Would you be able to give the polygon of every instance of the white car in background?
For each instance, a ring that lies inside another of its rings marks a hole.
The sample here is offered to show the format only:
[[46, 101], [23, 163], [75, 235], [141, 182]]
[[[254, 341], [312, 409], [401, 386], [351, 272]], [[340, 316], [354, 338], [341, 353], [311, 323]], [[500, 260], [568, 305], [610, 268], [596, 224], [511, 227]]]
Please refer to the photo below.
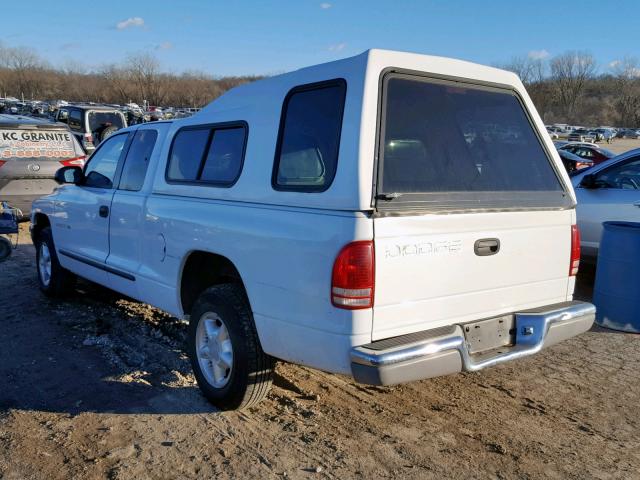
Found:
[[621, 221], [640, 222], [640, 149], [634, 149], [588, 169], [581, 171], [572, 177], [572, 182], [577, 196], [577, 222], [581, 237], [581, 250], [583, 258], [588, 261], [596, 261], [600, 240], [602, 233], [602, 223], [606, 221]]

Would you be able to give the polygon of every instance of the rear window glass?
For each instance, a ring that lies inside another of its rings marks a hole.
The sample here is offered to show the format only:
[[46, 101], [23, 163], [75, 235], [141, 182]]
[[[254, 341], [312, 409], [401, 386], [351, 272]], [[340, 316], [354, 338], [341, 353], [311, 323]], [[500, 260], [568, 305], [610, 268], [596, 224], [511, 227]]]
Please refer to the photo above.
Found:
[[294, 89], [288, 96], [284, 103], [274, 170], [273, 186], [279, 190], [318, 191], [326, 190], [332, 182], [336, 172], [346, 88], [346, 84], [342, 79], [313, 86], [305, 86]]
[[[518, 98], [511, 91], [397, 74], [386, 76], [381, 149], [382, 177], [378, 190], [401, 201], [403, 196], [414, 197], [427, 194], [431, 205], [480, 208], [494, 206], [520, 206], [524, 203], [534, 206], [548, 206], [550, 201], [564, 202], [565, 195], [561, 184]], [[548, 191], [552, 193], [553, 200], [549, 199]]]
[[64, 159], [76, 157], [80, 153], [76, 153], [76, 143], [71, 133], [67, 130], [57, 129], [48, 130], [44, 129], [4, 129], [0, 127], [0, 159], [28, 159], [39, 158]]
[[110, 126], [114, 126], [119, 129], [125, 127], [123, 115], [115, 112], [107, 112], [89, 111], [88, 116], [89, 128], [92, 132], [103, 129]]

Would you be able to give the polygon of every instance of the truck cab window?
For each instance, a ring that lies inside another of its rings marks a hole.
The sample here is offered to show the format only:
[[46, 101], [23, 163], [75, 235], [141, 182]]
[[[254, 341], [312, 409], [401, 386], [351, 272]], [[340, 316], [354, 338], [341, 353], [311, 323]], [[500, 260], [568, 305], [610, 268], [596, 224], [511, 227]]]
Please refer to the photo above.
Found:
[[147, 129], [137, 131], [133, 139], [126, 158], [122, 172], [122, 175], [118, 189], [121, 190], [138, 191], [142, 188], [151, 156], [157, 137], [157, 132], [154, 130]]
[[124, 146], [128, 137], [126, 134], [120, 134], [112, 137], [105, 141], [101, 146], [91, 157], [89, 162], [85, 168], [85, 182], [83, 186], [109, 189], [113, 188], [113, 182], [118, 163]]

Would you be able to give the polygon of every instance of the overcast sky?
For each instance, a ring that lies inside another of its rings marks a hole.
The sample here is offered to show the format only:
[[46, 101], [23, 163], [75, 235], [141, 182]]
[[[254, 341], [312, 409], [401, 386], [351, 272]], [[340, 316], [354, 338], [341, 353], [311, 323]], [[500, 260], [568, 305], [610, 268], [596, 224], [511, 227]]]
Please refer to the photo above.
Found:
[[166, 71], [199, 70], [218, 75], [271, 74], [357, 54], [369, 48], [385, 48], [454, 57], [486, 64], [503, 63], [515, 55], [529, 55], [536, 58], [546, 58], [570, 49], [588, 50], [596, 57], [601, 71], [607, 71], [610, 64], [627, 55], [640, 56], [639, 28], [640, 1], [581, 1], [431, 0], [278, 0], [271, 1], [245, 0], [111, 0], [107, 2], [31, 0], [27, 2], [4, 1], [0, 39], [5, 46], [30, 46], [54, 65], [70, 59], [90, 65], [119, 62], [129, 53], [148, 51], [156, 53]]

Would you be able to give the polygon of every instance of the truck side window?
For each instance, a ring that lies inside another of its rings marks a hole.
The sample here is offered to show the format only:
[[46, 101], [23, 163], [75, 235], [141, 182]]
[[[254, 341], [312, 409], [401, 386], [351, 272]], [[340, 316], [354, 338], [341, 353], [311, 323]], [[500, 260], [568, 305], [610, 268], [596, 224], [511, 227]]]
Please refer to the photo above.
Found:
[[128, 151], [122, 172], [120, 183], [118, 188], [121, 190], [138, 191], [142, 188], [152, 152], [157, 138], [157, 131], [149, 129], [143, 129], [136, 132]]
[[84, 170], [85, 179], [84, 186], [109, 189], [113, 188], [113, 182], [120, 157], [124, 146], [128, 138], [128, 134], [119, 134], [111, 137], [104, 141], [91, 157]]
[[326, 190], [331, 184], [336, 172], [346, 89], [346, 82], [342, 79], [294, 88], [287, 96], [284, 102], [276, 151], [272, 184], [275, 189], [314, 192]]
[[239, 175], [242, 166], [243, 154], [246, 132], [244, 127], [237, 127], [235, 128], [230, 128], [215, 130], [207, 156], [199, 179], [203, 181], [222, 184], [233, 184]]
[[209, 184], [227, 187], [233, 185], [239, 176], [242, 168], [248, 129], [245, 122], [236, 122], [232, 124], [209, 125], [197, 128], [186, 128], [176, 133], [173, 142], [166, 177], [168, 181]]
[[200, 167], [209, 138], [210, 133], [210, 129], [205, 128], [199, 129], [187, 129], [179, 131], [176, 135], [172, 147], [167, 176], [169, 180], [184, 181], [196, 181]]

